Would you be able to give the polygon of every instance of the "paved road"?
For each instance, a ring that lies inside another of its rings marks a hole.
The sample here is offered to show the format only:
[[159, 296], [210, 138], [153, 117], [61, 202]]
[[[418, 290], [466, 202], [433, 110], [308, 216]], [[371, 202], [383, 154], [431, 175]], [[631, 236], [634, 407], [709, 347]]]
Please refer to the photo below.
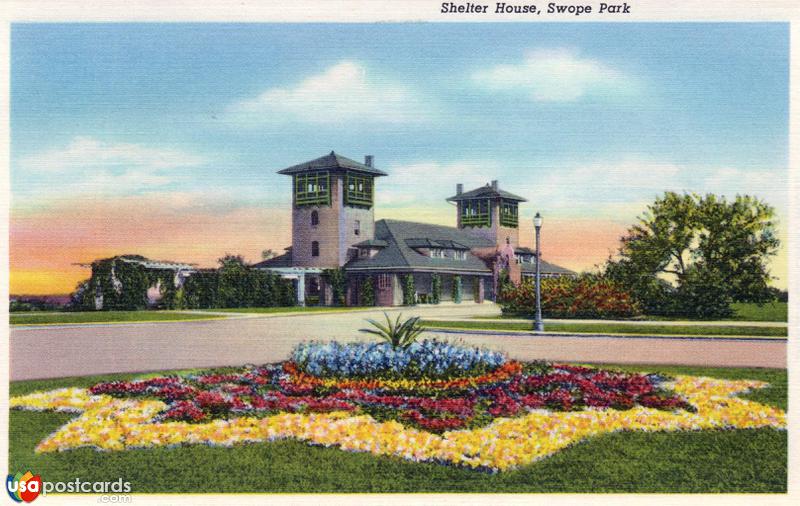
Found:
[[[10, 331], [10, 380], [63, 377], [116, 372], [132, 372], [273, 362], [285, 359], [297, 342], [313, 339], [363, 340], [370, 338], [357, 332], [365, 318], [382, 318], [382, 310], [345, 313], [277, 315], [219, 320], [123, 324], [33, 327], [13, 327]], [[538, 359], [593, 362], [640, 363], [772, 367], [786, 367], [786, 341], [699, 340], [695, 339], [586, 337], [570, 336], [534, 336], [466, 334], [447, 334], [448, 339], [456, 337], [468, 343], [485, 345], [508, 352], [511, 357], [524, 360]], [[497, 306], [489, 304], [464, 304], [446, 306], [393, 309], [388, 312], [420, 315], [427, 318], [449, 316], [458, 317], [498, 314]]]

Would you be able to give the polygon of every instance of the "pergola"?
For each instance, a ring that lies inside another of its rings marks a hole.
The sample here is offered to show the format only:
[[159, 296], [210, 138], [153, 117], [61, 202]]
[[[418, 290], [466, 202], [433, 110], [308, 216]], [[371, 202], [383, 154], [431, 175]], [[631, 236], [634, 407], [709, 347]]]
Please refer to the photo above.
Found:
[[265, 267], [261, 269], [270, 271], [280, 275], [280, 276], [285, 279], [297, 280], [296, 299], [297, 304], [301, 306], [305, 306], [305, 276], [308, 274], [313, 274], [320, 275], [324, 269], [312, 267]]

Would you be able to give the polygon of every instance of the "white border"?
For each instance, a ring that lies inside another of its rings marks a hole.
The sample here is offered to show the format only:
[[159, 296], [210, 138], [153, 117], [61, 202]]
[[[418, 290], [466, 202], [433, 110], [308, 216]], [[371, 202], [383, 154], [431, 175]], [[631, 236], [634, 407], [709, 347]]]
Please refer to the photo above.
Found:
[[[9, 22], [60, 22], [69, 21], [186, 22], [195, 21], [238, 22], [499, 22], [689, 22], [693, 21], [742, 22], [769, 21], [794, 22], [791, 28], [790, 129], [790, 146], [789, 275], [790, 301], [800, 300], [800, 264], [798, 260], [800, 209], [800, 155], [798, 151], [799, 129], [797, 104], [800, 100], [800, 87], [796, 86], [800, 64], [798, 52], [800, 5], [796, 0], [747, 1], [699, 0], [628, 0], [632, 13], [627, 15], [544, 16], [532, 17], [508, 15], [439, 14], [440, 0], [282, 0], [278, 1], [230, 0], [199, 1], [109, 0], [86, 0], [72, 3], [60, 1], [0, 1], [0, 91], [4, 121], [0, 127], [0, 160], [4, 168], [0, 177], [0, 194], [3, 198], [0, 207], [0, 253], [3, 262], [0, 268], [0, 312], [4, 320], [0, 334], [8, 351], [8, 301], [9, 125]], [[800, 481], [797, 471], [799, 460], [796, 435], [800, 384], [795, 373], [798, 368], [798, 348], [796, 343], [798, 311], [796, 303], [790, 306], [790, 335], [788, 348], [790, 389], [789, 478], [789, 495], [653, 495], [641, 494], [619, 495], [562, 494], [556, 495], [499, 495], [495, 494], [445, 495], [327, 495], [323, 496], [285, 495], [134, 495], [133, 502], [137, 504], [212, 504], [232, 502], [247, 504], [270, 502], [285, 504], [306, 504], [310, 501], [343, 504], [405, 503], [480, 504], [499, 502], [506, 504], [526, 504], [532, 502], [555, 501], [570, 504], [640, 504], [682, 504], [689, 502], [736, 504], [787, 504], [797, 500]], [[7, 465], [8, 419], [8, 353], [0, 353], [0, 457], [1, 467]], [[87, 496], [63, 497], [50, 496], [40, 500], [52, 504], [86, 503]], [[600, 1], [585, 0], [558, 2], [579, 5], [599, 5]], [[529, 0], [508, 3], [545, 5], [549, 3]], [[494, 2], [477, 0], [472, 3], [493, 5]], [[227, 479], [236, 475], [237, 470], [231, 469]]]

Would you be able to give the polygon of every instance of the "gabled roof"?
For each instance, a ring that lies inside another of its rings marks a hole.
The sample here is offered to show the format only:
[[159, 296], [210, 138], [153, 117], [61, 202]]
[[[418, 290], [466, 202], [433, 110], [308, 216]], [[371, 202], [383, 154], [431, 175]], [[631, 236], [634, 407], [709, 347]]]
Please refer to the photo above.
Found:
[[[438, 248], [445, 248], [441, 243], [463, 245], [465, 249], [494, 247], [494, 243], [488, 239], [477, 237], [453, 227], [395, 220], [378, 220], [375, 226], [375, 238], [386, 242], [388, 245], [371, 258], [355, 258], [346, 265], [346, 269], [384, 269], [389, 268], [435, 270], [458, 270], [487, 273], [491, 271], [482, 259], [468, 253], [465, 260], [457, 260], [453, 258], [432, 258], [417, 252], [410, 244], [422, 244], [422, 241], [431, 241], [424, 244], [434, 244]], [[418, 247], [432, 247], [430, 246], [414, 246]]]
[[526, 199], [501, 189], [492, 187], [491, 185], [487, 184], [486, 186], [480, 187], [473, 190], [461, 193], [448, 198], [445, 200], [452, 202], [482, 198], [500, 198], [507, 200], [519, 202], [526, 202]]
[[329, 154], [313, 160], [289, 167], [278, 171], [279, 174], [287, 175], [291, 175], [302, 172], [317, 170], [349, 170], [361, 172], [377, 176], [384, 176], [388, 174], [380, 170], [355, 161], [337, 154], [333, 150]]
[[[375, 241], [385, 242], [387, 246], [379, 251], [375, 256], [368, 258], [355, 258], [346, 264], [345, 269], [361, 270], [404, 269], [430, 271], [459, 271], [489, 274], [491, 270], [482, 259], [468, 251], [464, 260], [458, 260], [454, 258], [433, 258], [419, 253], [415, 248], [475, 249], [494, 248], [496, 243], [488, 239], [473, 235], [466, 231], [452, 227], [395, 220], [378, 220], [375, 226]], [[541, 260], [540, 265], [542, 274], [574, 274], [572, 271]], [[535, 268], [535, 264], [521, 264], [523, 273]]]

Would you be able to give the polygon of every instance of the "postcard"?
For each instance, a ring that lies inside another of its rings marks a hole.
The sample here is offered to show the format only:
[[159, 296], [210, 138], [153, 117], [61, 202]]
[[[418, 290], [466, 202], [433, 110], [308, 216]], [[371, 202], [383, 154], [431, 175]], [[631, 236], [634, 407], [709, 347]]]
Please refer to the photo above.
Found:
[[44, 3], [14, 4], [8, 19], [8, 347], [6, 491], [12, 501], [128, 503], [307, 501], [369, 502], [492, 501], [495, 494], [517, 494], [509, 501], [563, 500], [600, 501], [610, 493], [627, 502], [674, 501], [649, 494], [725, 494], [723, 500], [789, 501], [793, 490], [789, 448], [790, 282], [795, 276], [790, 114], [793, 13], [789, 5], [678, 5], [673, 13], [651, 2], [415, 2], [305, 2], [252, 6], [219, 2], [185, 12], [180, 4], [94, 5], [96, 10], [49, 12]]

